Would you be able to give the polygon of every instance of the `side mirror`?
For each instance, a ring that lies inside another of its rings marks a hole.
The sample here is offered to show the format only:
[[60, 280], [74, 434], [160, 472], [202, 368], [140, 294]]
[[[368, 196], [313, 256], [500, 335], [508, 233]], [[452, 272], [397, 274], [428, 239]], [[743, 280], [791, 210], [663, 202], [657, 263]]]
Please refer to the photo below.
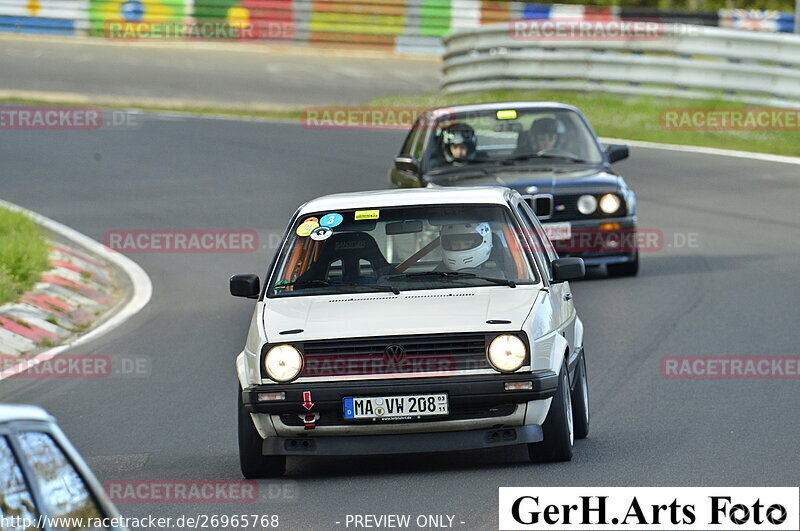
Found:
[[552, 261], [552, 266], [553, 278], [552, 282], [555, 283], [564, 281], [582, 279], [585, 275], [585, 265], [583, 259], [578, 257], [569, 257], [567, 258], [560, 258]]
[[254, 274], [237, 274], [230, 277], [229, 286], [231, 295], [238, 297], [253, 298], [258, 298], [260, 291], [260, 281], [258, 276]]
[[628, 146], [624, 145], [611, 145], [607, 147], [606, 152], [609, 162], [612, 163], [622, 160], [629, 157], [629, 150]]
[[402, 171], [410, 172], [415, 174], [419, 172], [419, 168], [418, 161], [414, 157], [404, 156], [399, 156], [394, 159], [394, 165], [397, 170]]

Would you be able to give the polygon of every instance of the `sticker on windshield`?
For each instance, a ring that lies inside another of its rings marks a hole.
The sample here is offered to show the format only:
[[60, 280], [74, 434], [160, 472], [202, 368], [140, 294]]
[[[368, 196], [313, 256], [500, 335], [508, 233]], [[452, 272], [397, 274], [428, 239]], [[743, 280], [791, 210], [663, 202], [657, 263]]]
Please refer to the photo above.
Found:
[[333, 228], [341, 224], [343, 220], [343, 216], [337, 213], [331, 213], [323, 215], [319, 223], [321, 226]]
[[379, 219], [379, 210], [361, 210], [355, 212], [354, 220], [364, 220]]
[[302, 237], [309, 236], [313, 230], [320, 226], [317, 217], [310, 217], [303, 221], [300, 226], [296, 229], [296, 234]]
[[517, 119], [517, 111], [512, 109], [510, 110], [499, 110], [495, 113], [498, 120], [502, 120]]
[[311, 232], [310, 236], [312, 240], [319, 241], [325, 240], [329, 238], [333, 234], [333, 230], [329, 227], [325, 226], [321, 226], [316, 228]]

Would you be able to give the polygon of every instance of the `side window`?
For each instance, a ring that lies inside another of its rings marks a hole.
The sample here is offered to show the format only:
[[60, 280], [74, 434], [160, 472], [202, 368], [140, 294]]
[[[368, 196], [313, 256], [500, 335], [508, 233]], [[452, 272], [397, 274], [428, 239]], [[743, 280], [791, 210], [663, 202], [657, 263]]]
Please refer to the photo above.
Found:
[[[84, 519], [104, 518], [101, 512], [81, 477], [65, 455], [49, 434], [38, 432], [26, 432], [18, 435], [20, 446], [34, 476], [45, 503], [47, 512], [50, 517], [60, 517]], [[95, 529], [79, 525], [66, 528], [70, 531], [76, 530]]]
[[32, 496], [24, 480], [20, 466], [13, 454], [6, 438], [0, 436], [0, 531], [21, 531], [34, 530], [37, 516]]
[[412, 150], [412, 156], [421, 162], [423, 155], [423, 149], [425, 141], [425, 128], [419, 127], [418, 132], [415, 139], [415, 143]]
[[530, 232], [529, 236], [532, 241], [537, 253], [543, 260], [549, 278], [552, 279], [552, 267], [551, 263], [557, 256], [551, 242], [535, 220], [535, 215], [528, 205], [524, 202], [520, 202], [517, 207], [520, 214]]
[[413, 143], [419, 131], [419, 122], [418, 120], [408, 134], [402, 146], [400, 154], [403, 155], [411, 155]]

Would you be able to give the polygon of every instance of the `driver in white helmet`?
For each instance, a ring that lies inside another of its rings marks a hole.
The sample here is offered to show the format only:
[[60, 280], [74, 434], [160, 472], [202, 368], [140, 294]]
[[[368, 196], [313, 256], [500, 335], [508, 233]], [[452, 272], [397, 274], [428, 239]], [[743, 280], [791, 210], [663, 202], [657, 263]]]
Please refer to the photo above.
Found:
[[457, 271], [478, 268], [488, 262], [492, 249], [492, 233], [489, 224], [485, 222], [479, 223], [461, 223], [441, 226], [440, 241], [442, 256], [443, 267], [450, 271]]

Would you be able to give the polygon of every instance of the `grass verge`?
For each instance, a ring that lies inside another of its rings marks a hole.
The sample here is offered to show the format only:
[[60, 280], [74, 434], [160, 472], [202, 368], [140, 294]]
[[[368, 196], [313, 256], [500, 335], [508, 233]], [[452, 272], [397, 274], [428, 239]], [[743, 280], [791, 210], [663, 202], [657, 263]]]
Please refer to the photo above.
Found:
[[[669, 109], [727, 110], [754, 106], [720, 100], [698, 100], [633, 96], [567, 91], [507, 91], [497, 90], [470, 94], [444, 95], [437, 93], [403, 96], [391, 96], [372, 99], [359, 106], [435, 107], [460, 104], [499, 101], [555, 101], [575, 105], [586, 115], [598, 135], [606, 137], [727, 149], [792, 156], [800, 156], [800, 130], [780, 131], [701, 131], [668, 130], [662, 124], [662, 111]], [[149, 112], [231, 117], [300, 123], [303, 115], [303, 108], [288, 106], [234, 104], [168, 105], [128, 102], [119, 104], [98, 102], [104, 108], [122, 110], [138, 110]], [[86, 102], [56, 102], [33, 99], [6, 98], [0, 102], [13, 105], [86, 106]]]
[[39, 279], [42, 272], [49, 268], [49, 255], [50, 247], [48, 242], [38, 225], [24, 214], [16, 212], [0, 207], [0, 304], [15, 300], [34, 285]]

